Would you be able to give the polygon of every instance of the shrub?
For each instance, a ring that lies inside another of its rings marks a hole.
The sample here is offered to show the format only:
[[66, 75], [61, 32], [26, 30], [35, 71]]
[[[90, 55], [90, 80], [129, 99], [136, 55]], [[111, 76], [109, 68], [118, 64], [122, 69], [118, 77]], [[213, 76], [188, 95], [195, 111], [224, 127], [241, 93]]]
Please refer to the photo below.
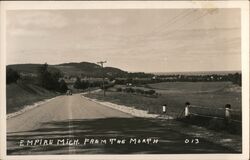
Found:
[[156, 93], [155, 90], [149, 90], [144, 92], [147, 93], [145, 94], [152, 95]]
[[135, 91], [133, 88], [129, 87], [130, 88], [125, 88], [124, 91], [128, 93], [134, 93]]
[[140, 89], [136, 89], [135, 92], [139, 94], [144, 94], [146, 92], [144, 90]]
[[61, 80], [60, 83], [59, 88], [59, 92], [63, 93], [67, 93], [66, 92], [68, 89], [66, 82], [63, 80]]
[[48, 65], [46, 62], [45, 64], [38, 68], [38, 77], [39, 85], [49, 90], [59, 91], [60, 90], [60, 86], [59, 79], [63, 76], [61, 72], [59, 71], [49, 71], [48, 66]]
[[14, 70], [10, 68], [8, 68], [6, 72], [6, 80], [7, 84], [14, 83], [18, 82], [17, 81], [20, 77], [20, 76], [17, 71]]
[[74, 84], [74, 88], [79, 89], [81, 89], [81, 81], [79, 77], [78, 76]]
[[122, 92], [122, 88], [120, 87], [118, 88], [116, 88], [117, 93], [118, 92]]

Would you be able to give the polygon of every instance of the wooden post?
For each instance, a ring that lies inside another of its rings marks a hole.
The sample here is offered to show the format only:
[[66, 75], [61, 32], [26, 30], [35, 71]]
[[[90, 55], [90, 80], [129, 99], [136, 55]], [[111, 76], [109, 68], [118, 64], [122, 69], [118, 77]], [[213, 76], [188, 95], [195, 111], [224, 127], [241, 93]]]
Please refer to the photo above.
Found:
[[225, 117], [226, 123], [230, 123], [231, 121], [231, 105], [230, 104], [226, 104], [225, 107]]
[[189, 110], [190, 104], [191, 103], [187, 102], [185, 104], [185, 116], [187, 119], [190, 115]]
[[165, 103], [162, 107], [162, 111], [164, 115], [166, 112], [166, 105]]
[[88, 81], [88, 94], [90, 94], [90, 79], [91, 78], [87, 77]]
[[100, 64], [102, 68], [102, 75], [103, 73], [102, 78], [102, 83], [103, 81], [102, 86], [103, 92], [103, 96], [105, 96], [105, 92], [104, 81], [104, 69], [103, 71], [104, 67], [103, 64], [108, 62], [106, 61], [99, 61], [101, 62], [97, 62], [97, 64]]

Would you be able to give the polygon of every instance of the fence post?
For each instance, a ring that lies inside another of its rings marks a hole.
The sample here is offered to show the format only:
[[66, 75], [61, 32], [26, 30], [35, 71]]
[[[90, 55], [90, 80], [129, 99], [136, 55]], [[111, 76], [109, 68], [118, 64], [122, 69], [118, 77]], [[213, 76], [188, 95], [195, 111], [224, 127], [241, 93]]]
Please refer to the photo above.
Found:
[[162, 107], [162, 110], [163, 114], [166, 114], [166, 105], [165, 103]]
[[190, 115], [189, 110], [190, 104], [191, 103], [187, 102], [185, 104], [185, 116], [187, 119]]
[[230, 104], [226, 104], [225, 107], [225, 117], [226, 123], [230, 123], [231, 121], [231, 105]]

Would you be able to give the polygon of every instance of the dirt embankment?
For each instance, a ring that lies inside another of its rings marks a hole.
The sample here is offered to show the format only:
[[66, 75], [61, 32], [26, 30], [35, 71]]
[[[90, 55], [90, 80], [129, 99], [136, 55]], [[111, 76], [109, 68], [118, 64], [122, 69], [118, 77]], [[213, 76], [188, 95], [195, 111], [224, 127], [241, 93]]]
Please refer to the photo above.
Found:
[[58, 94], [54, 92], [49, 91], [43, 88], [33, 84], [22, 84], [24, 83], [14, 84], [13, 83], [6, 86], [7, 99], [6, 104], [7, 102], [7, 114], [12, 113], [18, 111], [22, 109], [27, 105], [30, 105], [39, 101], [57, 96]]

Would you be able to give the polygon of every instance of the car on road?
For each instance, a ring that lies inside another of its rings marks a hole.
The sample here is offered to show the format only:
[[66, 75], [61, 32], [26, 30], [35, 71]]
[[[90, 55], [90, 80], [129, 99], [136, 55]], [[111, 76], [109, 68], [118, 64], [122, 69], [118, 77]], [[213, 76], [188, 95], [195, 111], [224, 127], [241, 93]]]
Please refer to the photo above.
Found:
[[67, 90], [66, 95], [72, 95], [72, 91], [71, 90]]

